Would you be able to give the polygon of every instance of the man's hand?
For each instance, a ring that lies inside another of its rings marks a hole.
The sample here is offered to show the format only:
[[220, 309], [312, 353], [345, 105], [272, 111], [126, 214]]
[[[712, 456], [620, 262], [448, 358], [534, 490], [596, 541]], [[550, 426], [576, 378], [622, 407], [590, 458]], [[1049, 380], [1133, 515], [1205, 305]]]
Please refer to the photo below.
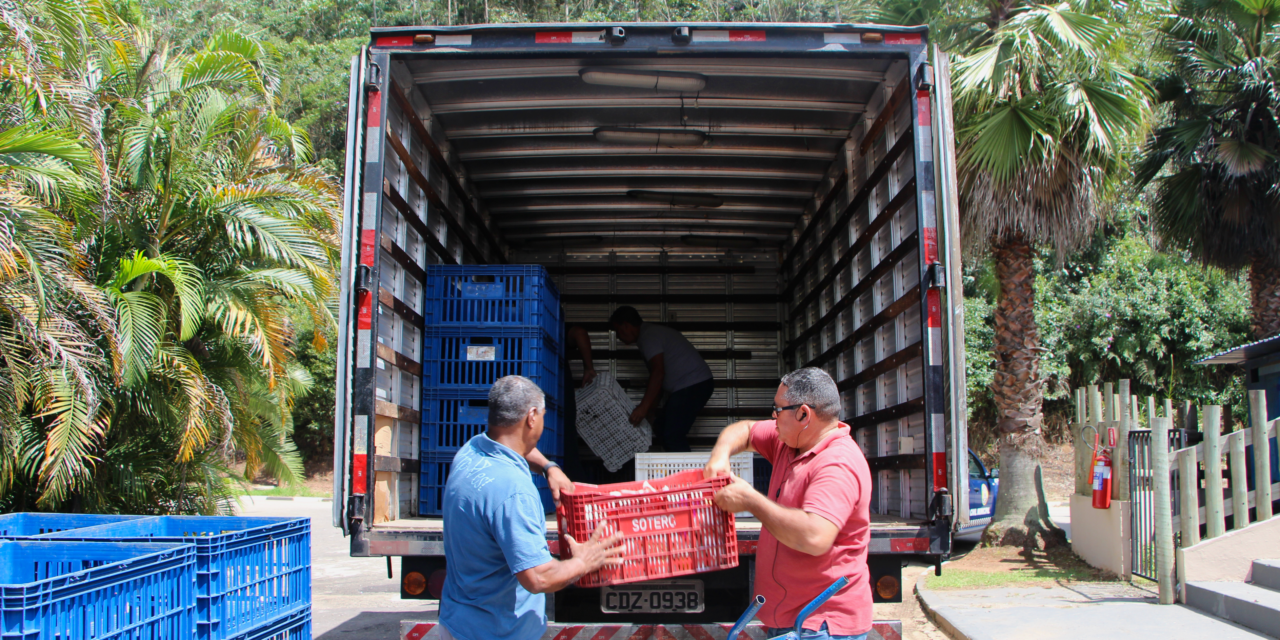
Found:
[[622, 565], [624, 548], [621, 543], [623, 538], [621, 532], [615, 532], [612, 536], [605, 537], [606, 524], [602, 521], [592, 534], [589, 540], [579, 543], [571, 536], [566, 533], [565, 538], [569, 545], [572, 558], [578, 560], [583, 563], [586, 572], [594, 571], [605, 566], [614, 567]]
[[552, 492], [555, 503], [559, 507], [561, 496], [561, 490], [571, 490], [574, 484], [562, 470], [560, 467], [552, 467], [547, 474], [548, 485]]
[[710, 478], [723, 475], [731, 475], [731, 459], [733, 455], [743, 452], [750, 452], [755, 450], [751, 447], [751, 430], [754, 422], [747, 420], [733, 423], [725, 427], [721, 432], [704, 468], [704, 478]]
[[638, 426], [646, 417], [649, 411], [648, 407], [647, 407], [642, 404], [636, 407], [630, 415], [629, 422], [634, 426]]
[[728, 456], [718, 454], [716, 451], [713, 451], [708, 461], [704, 467], [704, 478], [711, 478], [721, 476], [731, 475], [731, 463]]
[[597, 372], [592, 368], [586, 368], [584, 371], [581, 382], [582, 386], [585, 387], [591, 384], [597, 376]]
[[746, 511], [755, 513], [753, 507], [764, 497], [742, 478], [734, 476], [733, 482], [716, 493], [713, 498], [716, 506], [729, 513], [734, 513]]

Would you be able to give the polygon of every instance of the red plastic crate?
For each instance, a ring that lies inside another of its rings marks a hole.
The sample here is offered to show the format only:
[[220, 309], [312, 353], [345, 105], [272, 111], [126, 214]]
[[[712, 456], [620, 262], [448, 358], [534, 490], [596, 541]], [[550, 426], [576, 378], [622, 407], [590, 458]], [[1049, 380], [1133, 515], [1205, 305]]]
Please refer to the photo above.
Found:
[[609, 567], [587, 574], [578, 581], [578, 586], [589, 587], [629, 583], [687, 575], [736, 567], [739, 563], [734, 515], [715, 507], [712, 495], [731, 481], [729, 477], [703, 478], [702, 469], [681, 472], [646, 482], [657, 491], [633, 494], [610, 495], [615, 492], [642, 491], [646, 481], [599, 485], [576, 483], [572, 492], [563, 492], [557, 513], [561, 558], [571, 557], [565, 533], [580, 541], [587, 540], [600, 522], [607, 522], [608, 533], [623, 532], [625, 563], [619, 567]]

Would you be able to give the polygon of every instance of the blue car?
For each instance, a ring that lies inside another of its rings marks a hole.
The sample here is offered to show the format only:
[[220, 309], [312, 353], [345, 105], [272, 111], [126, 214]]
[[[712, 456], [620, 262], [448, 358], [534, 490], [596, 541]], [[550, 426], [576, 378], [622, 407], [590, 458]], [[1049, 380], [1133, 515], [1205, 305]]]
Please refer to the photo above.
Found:
[[988, 469], [973, 451], [969, 449], [968, 456], [969, 461], [968, 472], [969, 496], [969, 524], [955, 532], [957, 537], [980, 535], [992, 517], [999, 487], [999, 476], [998, 469]]

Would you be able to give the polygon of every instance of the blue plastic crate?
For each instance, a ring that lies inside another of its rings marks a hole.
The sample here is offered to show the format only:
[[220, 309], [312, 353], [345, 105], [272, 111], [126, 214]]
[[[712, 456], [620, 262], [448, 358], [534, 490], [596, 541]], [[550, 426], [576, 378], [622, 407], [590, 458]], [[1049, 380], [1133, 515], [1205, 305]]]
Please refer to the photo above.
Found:
[[[422, 405], [422, 427], [420, 441], [420, 449], [423, 454], [453, 453], [460, 449], [471, 438], [487, 429], [488, 411], [488, 392], [437, 389], [424, 391]], [[547, 397], [544, 431], [538, 445], [540, 451], [549, 456], [563, 455], [563, 411], [552, 398]]]
[[[453, 460], [453, 454], [422, 454], [420, 463], [419, 516], [441, 516], [443, 505], [443, 497]], [[545, 513], [554, 513], [555, 507], [553, 498], [545, 479], [540, 474], [532, 474], [533, 480], [542, 500]], [[546, 456], [555, 462], [563, 464], [562, 456]]]
[[41, 539], [108, 539], [121, 542], [181, 542], [196, 545], [196, 611], [197, 637], [201, 640], [226, 640], [309, 606], [311, 602], [310, 518], [165, 516], [50, 534]]
[[546, 270], [541, 265], [439, 265], [427, 267], [424, 291], [426, 300], [424, 317], [426, 326], [454, 325], [519, 326], [540, 327], [550, 335], [559, 339], [561, 332], [559, 293]]
[[238, 636], [232, 640], [312, 640], [311, 623], [311, 607], [306, 608]]
[[520, 375], [530, 379], [560, 405], [562, 396], [560, 347], [547, 333], [536, 328], [468, 327], [427, 327], [424, 332], [422, 364], [422, 382], [424, 390], [441, 389], [459, 389], [488, 392], [489, 387], [502, 376]]
[[0, 538], [16, 539], [38, 536], [43, 534], [90, 527], [124, 521], [135, 520], [147, 516], [103, 514], [72, 514], [27, 512], [0, 515]]
[[110, 640], [116, 639], [187, 640], [195, 634], [195, 593], [196, 551], [190, 544], [125, 544], [109, 542], [76, 542], [23, 540], [0, 542], [0, 638], [11, 640], [81, 639]]

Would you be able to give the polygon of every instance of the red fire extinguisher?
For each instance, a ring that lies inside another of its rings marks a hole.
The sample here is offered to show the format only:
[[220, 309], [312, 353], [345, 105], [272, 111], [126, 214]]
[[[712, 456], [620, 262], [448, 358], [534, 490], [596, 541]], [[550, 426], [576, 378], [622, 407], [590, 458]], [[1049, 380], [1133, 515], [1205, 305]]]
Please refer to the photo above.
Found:
[[1095, 435], [1095, 453], [1093, 471], [1092, 498], [1092, 507], [1099, 509], [1109, 509], [1111, 503], [1112, 483], [1112, 462], [1108, 448], [1099, 446]]

